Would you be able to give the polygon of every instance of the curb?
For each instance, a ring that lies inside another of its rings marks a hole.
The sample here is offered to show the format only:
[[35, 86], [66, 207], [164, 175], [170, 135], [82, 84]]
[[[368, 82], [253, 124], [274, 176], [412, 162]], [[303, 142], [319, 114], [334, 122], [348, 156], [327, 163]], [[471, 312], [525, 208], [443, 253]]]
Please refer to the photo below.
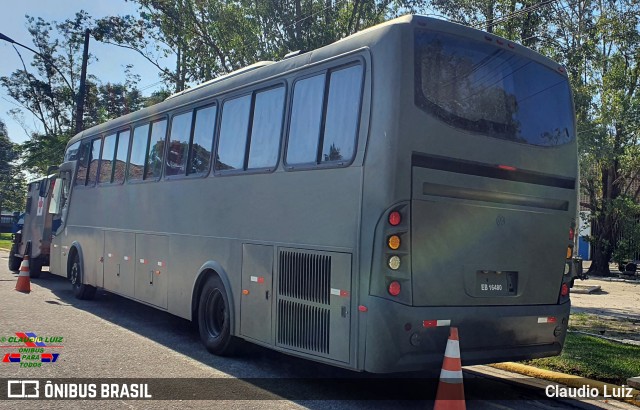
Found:
[[[550, 381], [570, 387], [578, 388], [583, 387], [587, 381], [589, 386], [597, 388], [601, 396], [604, 395], [605, 386], [610, 393], [615, 388], [621, 388], [618, 386], [578, 376], [565, 374], [558, 372], [546, 370], [518, 363], [510, 362], [504, 363], [492, 364], [488, 366], [498, 369], [520, 374], [531, 377]], [[625, 402], [640, 407], [640, 391], [634, 388], [632, 392], [633, 398], [619, 398], [611, 397], [611, 399]]]

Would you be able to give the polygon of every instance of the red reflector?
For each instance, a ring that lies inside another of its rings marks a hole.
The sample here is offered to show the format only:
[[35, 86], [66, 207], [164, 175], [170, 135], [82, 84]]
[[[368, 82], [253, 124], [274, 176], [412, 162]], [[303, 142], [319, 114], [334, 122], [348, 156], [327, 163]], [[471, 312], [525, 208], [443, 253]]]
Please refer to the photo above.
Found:
[[510, 171], [516, 171], [517, 169], [516, 167], [505, 165], [498, 165], [498, 168], [503, 170]]
[[401, 290], [400, 282], [394, 281], [390, 283], [388, 290], [389, 294], [390, 294], [393, 296], [398, 296]]
[[567, 296], [569, 293], [569, 287], [565, 282], [561, 287], [561, 296]]
[[547, 319], [547, 323], [555, 323], [557, 322], [557, 318], [555, 317], [548, 317]]
[[368, 308], [366, 306], [362, 305], [361, 304], [358, 308], [359, 311], [362, 312], [367, 312], [368, 310]]
[[574, 229], [572, 228], [570, 228], [569, 233], [569, 240], [572, 241], [574, 240]]
[[340, 290], [340, 296], [343, 297], [347, 297], [349, 296], [349, 292], [344, 290]]
[[427, 328], [428, 327], [437, 327], [437, 320], [424, 320], [423, 323], [423, 327]]
[[265, 279], [264, 281], [264, 277], [258, 277], [257, 283], [264, 283]]
[[397, 226], [401, 221], [401, 215], [398, 211], [394, 211], [389, 214], [389, 223], [393, 226]]

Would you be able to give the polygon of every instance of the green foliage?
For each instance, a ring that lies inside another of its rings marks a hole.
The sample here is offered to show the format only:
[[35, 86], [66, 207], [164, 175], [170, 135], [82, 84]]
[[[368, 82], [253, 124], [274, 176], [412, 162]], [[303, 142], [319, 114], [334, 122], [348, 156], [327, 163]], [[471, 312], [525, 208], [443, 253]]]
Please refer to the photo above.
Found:
[[[0, 78], [0, 83], [8, 93], [22, 108], [10, 111], [16, 120], [23, 123], [23, 127], [30, 137], [19, 149], [24, 168], [35, 175], [44, 175], [49, 166], [59, 164], [62, 160], [66, 144], [75, 132], [75, 117], [76, 101], [85, 29], [94, 25], [93, 19], [85, 12], [81, 11], [72, 18], [61, 23], [47, 22], [41, 18], [27, 17], [28, 28], [33, 40], [34, 48], [39, 54], [33, 55], [32, 71], [24, 64], [22, 69]], [[85, 129], [144, 107], [145, 101], [136, 85], [139, 78], [131, 74], [131, 66], [126, 66], [125, 71], [127, 78], [126, 84], [101, 84], [95, 76], [88, 75], [86, 86], [85, 107], [83, 121]], [[29, 130], [21, 120], [24, 111], [31, 113], [40, 125], [36, 130]], [[90, 56], [89, 63], [95, 60]]]
[[[306, 51], [321, 47], [362, 29], [381, 22], [392, 16], [416, 10], [426, 5], [427, 0], [389, 0], [342, 2], [310, 0], [258, 1], [183, 0], [179, 1], [157, 0], [135, 0], [140, 6], [140, 16], [113, 16], [98, 20], [94, 32], [97, 38], [104, 42], [115, 44], [135, 50], [158, 68], [167, 82], [180, 92], [190, 83], [197, 83], [211, 79], [261, 60], [278, 60], [291, 51], [299, 50]], [[159, 61], [159, 57], [173, 55], [176, 59], [176, 69], [164, 68]]]
[[5, 124], [0, 119], [0, 210], [14, 211], [23, 209], [24, 205], [24, 187], [23, 179], [20, 168], [17, 164], [18, 155], [19, 153], [15, 144], [10, 141]]

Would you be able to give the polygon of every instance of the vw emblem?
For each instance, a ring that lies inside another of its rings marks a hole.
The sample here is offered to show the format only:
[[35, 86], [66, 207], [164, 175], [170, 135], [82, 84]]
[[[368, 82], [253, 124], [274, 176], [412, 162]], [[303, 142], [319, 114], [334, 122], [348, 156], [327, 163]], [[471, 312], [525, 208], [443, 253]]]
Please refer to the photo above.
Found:
[[499, 226], [504, 226], [506, 224], [506, 220], [504, 216], [502, 215], [498, 215], [496, 219], [496, 225]]

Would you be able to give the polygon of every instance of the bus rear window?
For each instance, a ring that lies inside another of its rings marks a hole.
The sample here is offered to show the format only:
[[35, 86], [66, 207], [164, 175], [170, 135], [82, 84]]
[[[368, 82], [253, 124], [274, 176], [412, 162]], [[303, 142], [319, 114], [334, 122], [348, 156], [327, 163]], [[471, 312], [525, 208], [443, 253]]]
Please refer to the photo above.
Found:
[[574, 126], [573, 111], [568, 82], [564, 76], [545, 66], [492, 43], [482, 43], [458, 36], [424, 30], [415, 30], [415, 102], [422, 109], [454, 127], [501, 139], [541, 146], [555, 146], [568, 143], [574, 139]]

